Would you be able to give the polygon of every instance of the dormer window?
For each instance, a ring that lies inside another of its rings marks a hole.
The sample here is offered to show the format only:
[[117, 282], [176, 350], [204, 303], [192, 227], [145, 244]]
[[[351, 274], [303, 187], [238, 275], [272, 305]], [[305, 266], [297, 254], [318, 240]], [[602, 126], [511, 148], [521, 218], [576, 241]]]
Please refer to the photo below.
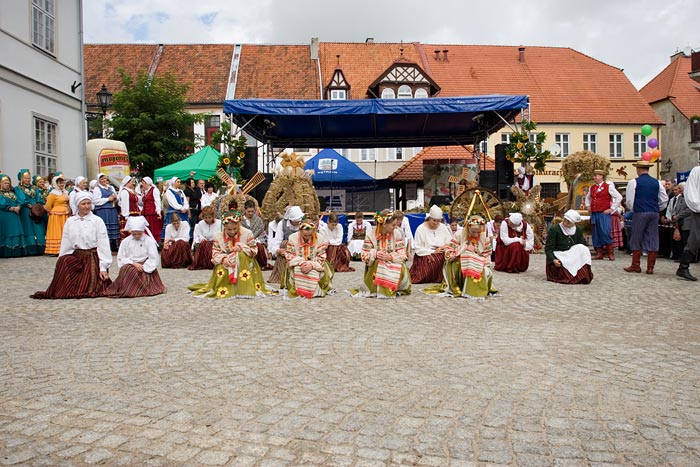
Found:
[[347, 98], [347, 91], [344, 89], [333, 89], [331, 90], [330, 91], [330, 100], [346, 100]]
[[326, 87], [326, 99], [333, 100], [344, 100], [348, 99], [350, 87], [349, 83], [347, 82], [343, 73], [340, 67], [340, 57], [338, 54], [338, 64], [329, 83]]
[[426, 89], [422, 88], [417, 88], [414, 94], [415, 99], [416, 98], [427, 98], [429, 97], [427, 92]]
[[418, 64], [408, 61], [402, 56], [381, 74], [368, 88], [367, 95], [376, 98], [397, 98], [401, 99], [414, 98], [426, 98], [435, 96], [440, 90], [440, 88], [431, 77], [426, 74]]
[[395, 99], [396, 97], [394, 90], [391, 88], [386, 88], [382, 91], [381, 98], [384, 99]]
[[400, 85], [398, 89], [398, 93], [397, 98], [400, 99], [409, 99], [413, 97], [412, 90], [410, 86], [406, 85]]

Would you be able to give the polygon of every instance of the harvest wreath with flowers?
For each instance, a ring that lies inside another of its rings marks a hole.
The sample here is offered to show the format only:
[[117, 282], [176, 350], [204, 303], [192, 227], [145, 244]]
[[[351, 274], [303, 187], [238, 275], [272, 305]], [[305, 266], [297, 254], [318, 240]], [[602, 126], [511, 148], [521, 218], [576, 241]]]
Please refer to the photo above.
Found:
[[515, 131], [510, 134], [509, 143], [505, 150], [507, 160], [524, 164], [532, 164], [535, 170], [541, 171], [545, 169], [546, 162], [551, 155], [549, 150], [541, 150], [546, 139], [545, 131], [534, 134], [534, 141], [531, 135], [538, 125], [533, 121], [523, 120], [520, 125], [520, 131]]

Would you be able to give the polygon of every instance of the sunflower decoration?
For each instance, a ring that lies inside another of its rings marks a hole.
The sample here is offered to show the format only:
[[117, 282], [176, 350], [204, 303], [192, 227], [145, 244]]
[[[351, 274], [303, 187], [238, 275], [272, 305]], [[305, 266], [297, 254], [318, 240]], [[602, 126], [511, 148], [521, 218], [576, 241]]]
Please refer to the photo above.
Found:
[[222, 269], [218, 269], [216, 273], [219, 278], [223, 277], [224, 275], [224, 270]]
[[[535, 170], [545, 170], [546, 162], [551, 155], [548, 150], [541, 150], [546, 139], [546, 135], [544, 132], [534, 133], [537, 126], [534, 121], [523, 120], [520, 125], [521, 131], [512, 132], [509, 139], [509, 143], [505, 150], [507, 159], [511, 162], [517, 162], [525, 164], [533, 164]], [[533, 138], [530, 137], [532, 132]]]
[[239, 277], [242, 281], [247, 281], [249, 280], [251, 276], [251, 272], [249, 270], [245, 269], [240, 272]]
[[245, 150], [247, 141], [246, 137], [241, 135], [238, 139], [234, 139], [230, 144], [227, 151], [223, 152], [219, 157], [217, 169], [221, 168], [228, 174], [242, 184], [246, 182], [242, 179], [241, 172], [244, 166]]
[[255, 283], [254, 288], [255, 286], [256, 291], [261, 291], [262, 289], [262, 284], [260, 283]]
[[228, 289], [225, 287], [219, 287], [217, 290], [217, 294], [216, 292], [217, 297], [222, 298], [226, 297], [228, 294]]

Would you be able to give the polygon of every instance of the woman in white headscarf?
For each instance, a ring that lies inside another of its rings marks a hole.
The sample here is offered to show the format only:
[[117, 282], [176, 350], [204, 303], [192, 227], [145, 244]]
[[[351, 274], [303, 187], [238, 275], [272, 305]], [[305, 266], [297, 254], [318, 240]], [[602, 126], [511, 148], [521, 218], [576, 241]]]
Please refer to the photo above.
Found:
[[119, 216], [119, 212], [116, 206], [117, 194], [115, 188], [111, 185], [107, 176], [103, 173], [98, 173], [97, 184], [92, 190], [94, 209], [94, 213], [103, 220], [107, 229], [112, 251], [117, 251], [120, 237]]
[[82, 176], [78, 176], [75, 180], [75, 184], [73, 190], [70, 192], [69, 197], [71, 212], [74, 216], [77, 212], [77, 204], [75, 201], [76, 197], [79, 193], [86, 192], [90, 192], [89, 187], [89, 182], [86, 178]]
[[135, 181], [133, 177], [129, 176], [125, 176], [122, 180], [118, 195], [120, 210], [120, 235], [122, 240], [128, 236], [128, 232], [124, 229], [126, 222], [130, 216], [141, 216], [141, 211], [139, 205], [139, 196], [135, 189]]
[[65, 188], [66, 182], [65, 176], [61, 173], [56, 173], [52, 181], [52, 188], [47, 197], [45, 208], [48, 213], [48, 219], [45, 254], [50, 255], [59, 255], [64, 225], [71, 214], [69, 204], [69, 195]]
[[410, 270], [411, 280], [413, 284], [426, 283], [439, 283], [443, 281], [444, 252], [453, 237], [451, 230], [443, 223], [444, 217], [443, 212], [439, 206], [433, 205], [430, 209], [425, 221], [416, 229], [414, 244], [415, 253]]
[[126, 298], [152, 296], [164, 293], [165, 289], [157, 270], [159, 263], [158, 245], [148, 231], [147, 222], [143, 216], [130, 216], [124, 229], [131, 234], [121, 242], [117, 258], [119, 269], [119, 274], [117, 278], [107, 290], [106, 296], [113, 298]]
[[159, 190], [150, 177], [146, 176], [141, 181], [142, 200], [143, 208], [142, 213], [146, 220], [156, 242], [161, 244], [161, 235], [163, 227], [162, 212], [161, 195]]
[[512, 213], [501, 224], [499, 236], [497, 240], [497, 250], [494, 270], [512, 273], [517, 273], [526, 271], [529, 266], [529, 258], [534, 246], [534, 233], [531, 226], [524, 220], [521, 213]]
[[180, 217], [181, 221], [189, 222], [189, 203], [185, 194], [181, 187], [181, 180], [177, 177], [172, 177], [168, 182], [168, 186], [165, 191], [165, 197], [167, 206], [167, 212], [165, 216], [162, 234], [162, 238], [165, 238], [165, 229], [172, 218], [172, 214], [175, 213]]
[[107, 288], [111, 283], [108, 272], [112, 262], [112, 256], [109, 245], [107, 230], [103, 220], [92, 213], [92, 195], [88, 192], [81, 192], [76, 195], [77, 214], [68, 219], [64, 225], [60, 251], [52, 282], [46, 291], [33, 294], [30, 298], [44, 299], [91, 298], [104, 296]]
[[564, 218], [560, 223], [551, 226], [548, 233], [545, 249], [547, 262], [546, 267], [547, 280], [564, 284], [589, 284], [593, 278], [593, 274], [591, 270], [591, 256], [590, 251], [585, 241], [581, 228], [576, 225], [582, 218], [576, 210], [571, 209], [564, 214]]

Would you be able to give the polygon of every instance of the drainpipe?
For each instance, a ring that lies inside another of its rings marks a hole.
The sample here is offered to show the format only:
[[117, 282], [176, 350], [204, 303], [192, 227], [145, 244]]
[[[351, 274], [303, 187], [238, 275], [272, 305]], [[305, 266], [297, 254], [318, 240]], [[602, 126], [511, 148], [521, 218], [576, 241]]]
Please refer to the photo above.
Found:
[[84, 38], [83, 15], [83, 1], [78, 1], [79, 13], [79, 19], [80, 23], [79, 30], [79, 45], [80, 49], [79, 53], [80, 57], [80, 75], [81, 83], [83, 83], [81, 92], [82, 94], [80, 107], [81, 111], [80, 119], [81, 123], [81, 132], [83, 144], [81, 149], [82, 173], [88, 178], [87, 167], [87, 156], [86, 152], [87, 134], [87, 127], [88, 123], [85, 119], [87, 108], [85, 93], [86, 88], [84, 64]]

